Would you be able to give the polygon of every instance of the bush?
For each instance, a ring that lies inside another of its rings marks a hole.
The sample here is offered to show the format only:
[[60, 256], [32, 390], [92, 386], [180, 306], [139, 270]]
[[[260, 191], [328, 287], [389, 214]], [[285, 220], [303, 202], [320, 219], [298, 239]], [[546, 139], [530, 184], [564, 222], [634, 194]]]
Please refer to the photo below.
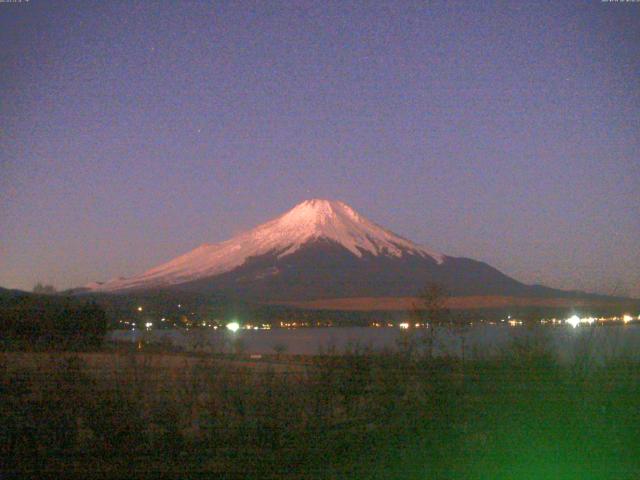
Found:
[[107, 329], [107, 320], [104, 310], [94, 303], [84, 303], [64, 297], [38, 296], [23, 296], [10, 299], [0, 305], [0, 333], [4, 349], [46, 349], [75, 350], [99, 347], [103, 342]]

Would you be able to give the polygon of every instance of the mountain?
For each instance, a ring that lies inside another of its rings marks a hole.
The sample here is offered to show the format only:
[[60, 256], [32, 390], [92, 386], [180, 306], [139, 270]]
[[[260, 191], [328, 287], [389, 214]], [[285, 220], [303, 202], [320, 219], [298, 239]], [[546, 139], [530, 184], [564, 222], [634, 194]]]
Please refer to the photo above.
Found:
[[416, 244], [372, 222], [343, 202], [313, 199], [301, 203], [281, 216], [222, 243], [202, 245], [187, 253], [137, 276], [117, 279], [104, 283], [95, 282], [84, 287], [83, 291], [119, 293], [168, 289], [176, 291], [223, 294], [234, 297], [273, 302], [330, 298], [414, 296], [428, 281], [442, 284], [454, 295], [569, 296], [575, 294], [540, 286], [529, 286], [517, 281], [485, 263], [470, 259], [447, 256]]
[[9, 300], [20, 297], [24, 297], [32, 295], [30, 292], [14, 289], [7, 289], [0, 286], [0, 302], [5, 300]]

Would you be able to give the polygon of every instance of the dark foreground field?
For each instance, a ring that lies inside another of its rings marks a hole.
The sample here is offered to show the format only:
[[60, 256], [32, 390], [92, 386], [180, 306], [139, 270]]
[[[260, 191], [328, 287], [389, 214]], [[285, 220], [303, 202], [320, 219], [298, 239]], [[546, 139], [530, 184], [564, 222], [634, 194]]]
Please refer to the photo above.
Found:
[[560, 365], [537, 336], [489, 358], [456, 359], [414, 354], [409, 347], [397, 353], [377, 354], [361, 351], [303, 359], [291, 364], [284, 361], [251, 363], [171, 354], [125, 353], [77, 354], [2, 353], [0, 376], [0, 454], [3, 474], [22, 477], [67, 476], [122, 478], [157, 478], [160, 474], [177, 478], [256, 478], [505, 479], [640, 479], [640, 365], [617, 357], [594, 365], [587, 350], [570, 365]]

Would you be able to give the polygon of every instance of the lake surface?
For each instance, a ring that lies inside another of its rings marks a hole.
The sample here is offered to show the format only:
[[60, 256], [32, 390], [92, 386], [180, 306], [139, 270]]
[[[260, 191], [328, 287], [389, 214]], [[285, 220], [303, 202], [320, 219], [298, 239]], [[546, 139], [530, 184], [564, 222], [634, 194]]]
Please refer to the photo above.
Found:
[[[368, 348], [374, 350], [397, 349], [403, 341], [412, 340], [418, 344], [427, 333], [428, 329], [415, 329], [352, 327], [332, 327], [328, 328], [312, 328], [230, 331], [226, 329], [158, 330], [145, 331], [137, 330], [116, 330], [109, 333], [108, 338], [115, 341], [150, 342], [179, 346], [187, 350], [198, 350], [223, 353], [240, 352], [247, 354], [274, 354], [278, 350], [288, 354], [313, 355], [329, 351], [343, 353], [356, 348]], [[570, 359], [586, 349], [598, 357], [622, 355], [640, 358], [640, 324], [580, 326], [574, 328], [569, 325], [555, 326], [541, 326], [534, 329], [499, 325], [480, 325], [471, 327], [462, 335], [444, 328], [436, 331], [435, 353], [459, 355], [464, 339], [465, 351], [470, 354], [475, 351], [481, 354], [490, 354], [508, 347], [515, 339], [524, 340], [545, 335], [562, 360]]]

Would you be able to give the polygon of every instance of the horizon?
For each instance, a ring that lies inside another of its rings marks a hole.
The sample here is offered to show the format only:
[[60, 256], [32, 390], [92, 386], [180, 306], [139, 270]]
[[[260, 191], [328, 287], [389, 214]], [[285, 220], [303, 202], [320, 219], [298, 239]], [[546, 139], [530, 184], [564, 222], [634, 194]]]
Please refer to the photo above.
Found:
[[306, 199], [337, 198], [382, 227], [446, 255], [481, 260], [521, 282], [640, 299], [640, 193], [637, 188], [640, 178], [640, 55], [635, 40], [640, 34], [640, 8], [612, 3], [540, 5], [414, 4], [363, 6], [326, 3], [248, 5], [91, 3], [47, 4], [27, 2], [0, 5], [0, 38], [5, 47], [0, 75], [4, 134], [0, 138], [0, 286], [30, 291], [38, 281], [62, 290], [140, 273], [205, 243], [219, 243], [286, 212]]
[[[93, 281], [88, 284], [69, 288], [71, 289], [78, 288], [91, 288], [90, 284], [98, 285], [102, 285], [114, 282], [118, 282], [124, 280], [129, 280], [138, 276], [144, 275], [148, 273], [152, 270], [160, 269], [166, 264], [173, 262], [183, 255], [192, 253], [199, 248], [217, 246], [221, 243], [226, 243], [267, 225], [272, 222], [281, 218], [295, 211], [304, 205], [318, 203], [329, 204], [330, 208], [333, 208], [335, 204], [346, 207], [362, 218], [363, 216], [357, 210], [347, 203], [340, 200], [330, 199], [316, 197], [303, 200], [295, 205], [290, 209], [281, 214], [245, 231], [240, 232], [231, 238], [215, 244], [207, 243], [203, 243], [193, 249], [163, 263], [145, 271], [137, 274], [131, 277], [124, 277], [122, 276], [110, 279]], [[425, 253], [440, 262], [443, 260], [437, 260], [439, 256], [452, 257], [445, 253], [432, 251], [426, 245], [415, 244], [415, 246], [424, 248]], [[583, 293], [591, 295], [598, 295], [598, 292], [590, 292], [574, 290], [572, 291], [578, 293]], [[374, 222], [375, 225], [396, 236], [396, 233]], [[634, 297], [628, 296], [626, 297], [618, 295], [619, 298], [627, 298], [633, 300], [640, 298]], [[39, 287], [56, 287], [49, 285], [42, 285], [42, 283], [38, 282]], [[532, 286], [546, 286], [541, 284], [528, 284]], [[106, 290], [101, 293], [115, 293], [108, 290]], [[364, 221], [372, 221], [364, 217]], [[411, 239], [405, 239], [412, 243]], [[564, 290], [571, 292], [568, 288]], [[617, 295], [612, 295], [613, 299]], [[102, 290], [96, 290], [97, 293]], [[452, 295], [452, 298], [456, 296]], [[399, 238], [404, 239], [404, 237]]]

